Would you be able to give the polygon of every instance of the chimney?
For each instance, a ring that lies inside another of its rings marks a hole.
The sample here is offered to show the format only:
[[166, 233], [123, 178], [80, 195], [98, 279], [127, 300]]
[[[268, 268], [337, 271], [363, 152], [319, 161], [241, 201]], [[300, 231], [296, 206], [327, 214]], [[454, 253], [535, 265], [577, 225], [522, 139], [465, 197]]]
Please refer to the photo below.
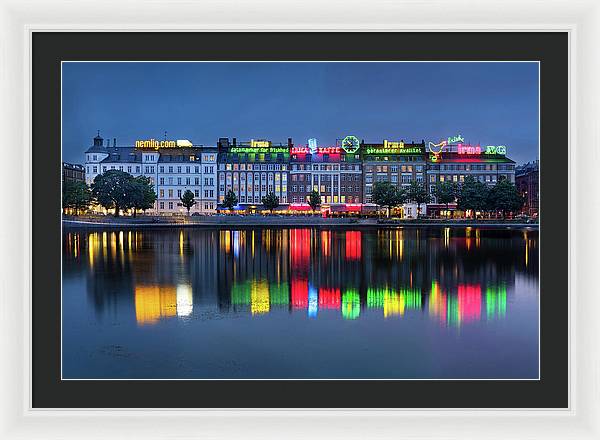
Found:
[[234, 146], [236, 146], [236, 140], [235, 136], [232, 140], [233, 147]]
[[116, 144], [116, 138], [113, 138], [113, 147], [114, 147], [118, 146]]
[[292, 138], [290, 138], [292, 137], [288, 138], [288, 146], [289, 148], [293, 147]]

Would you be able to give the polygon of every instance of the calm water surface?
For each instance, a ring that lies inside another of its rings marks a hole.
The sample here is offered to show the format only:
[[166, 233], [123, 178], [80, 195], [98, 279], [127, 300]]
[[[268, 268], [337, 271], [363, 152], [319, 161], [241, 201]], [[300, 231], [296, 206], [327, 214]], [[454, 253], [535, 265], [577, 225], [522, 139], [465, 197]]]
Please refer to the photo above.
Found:
[[63, 378], [538, 378], [538, 232], [530, 229], [414, 228], [370, 230], [268, 229], [211, 230], [174, 228], [155, 230], [65, 230], [63, 240]]

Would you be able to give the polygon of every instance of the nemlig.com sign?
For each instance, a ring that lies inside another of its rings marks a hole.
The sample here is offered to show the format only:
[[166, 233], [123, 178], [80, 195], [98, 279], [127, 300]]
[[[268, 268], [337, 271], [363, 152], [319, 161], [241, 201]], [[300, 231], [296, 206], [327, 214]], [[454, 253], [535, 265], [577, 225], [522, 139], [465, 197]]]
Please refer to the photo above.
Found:
[[135, 148], [140, 149], [152, 149], [157, 150], [163, 148], [182, 148], [191, 147], [194, 145], [188, 140], [163, 140], [150, 139], [146, 140], [135, 140]]

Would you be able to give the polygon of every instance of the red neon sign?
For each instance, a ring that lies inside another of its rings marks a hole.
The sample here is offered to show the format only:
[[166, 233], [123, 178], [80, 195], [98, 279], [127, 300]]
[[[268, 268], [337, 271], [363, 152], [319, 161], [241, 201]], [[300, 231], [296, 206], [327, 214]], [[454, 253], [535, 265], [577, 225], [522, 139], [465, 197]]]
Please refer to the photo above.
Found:
[[292, 147], [290, 153], [293, 154], [306, 154], [310, 153], [310, 151], [308, 147]]
[[341, 152], [341, 148], [339, 147], [319, 147], [318, 146], [317, 151], [319, 154], [338, 154]]
[[458, 155], [459, 154], [473, 154], [478, 155], [482, 153], [480, 145], [473, 146], [469, 144], [465, 145], [461, 144], [460, 142], [457, 146]]

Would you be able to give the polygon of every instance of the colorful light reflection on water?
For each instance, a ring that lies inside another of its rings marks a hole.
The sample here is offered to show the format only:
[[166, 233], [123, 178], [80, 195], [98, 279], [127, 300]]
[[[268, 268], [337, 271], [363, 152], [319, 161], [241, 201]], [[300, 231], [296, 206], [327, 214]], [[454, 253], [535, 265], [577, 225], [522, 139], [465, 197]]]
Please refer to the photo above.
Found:
[[[463, 353], [478, 339], [507, 346], [525, 338], [531, 359], [537, 358], [531, 347], [537, 352], [537, 331], [538, 235], [536, 230], [514, 231], [473, 228], [414, 228], [369, 230], [275, 229], [200, 230], [174, 228], [163, 230], [64, 231], [63, 263], [65, 284], [64, 323], [79, 328], [80, 335], [73, 334], [65, 327], [66, 349], [86, 333], [101, 341], [110, 334], [123, 345], [133, 338], [143, 340], [147, 350], [154, 352], [145, 332], [154, 327], [174, 341], [188, 337], [189, 327], [199, 332], [208, 331], [207, 317], [217, 317], [235, 329], [236, 338], [244, 339], [265, 326], [271, 329], [269, 336], [261, 335], [265, 342], [278, 345], [288, 332], [298, 332], [313, 341], [321, 341], [323, 334], [311, 334], [326, 325], [330, 332], [343, 323], [343, 336], [330, 351], [343, 357], [368, 334], [368, 350], [382, 350], [395, 339], [410, 335], [413, 340], [432, 347], [449, 337], [460, 338], [446, 343]], [[103, 331], [106, 319], [125, 327], [130, 323], [139, 330]], [[431, 348], [430, 356], [450, 356], [444, 347]], [[70, 287], [69, 279], [81, 280], [78, 288]], [[222, 375], [234, 374], [221, 364]], [[219, 341], [220, 333], [213, 333], [214, 342]], [[208, 377], [221, 376], [211, 370]], [[176, 371], [174, 376], [191, 377]], [[235, 354], [237, 358], [245, 356], [242, 351]], [[419, 375], [410, 369], [408, 376]]]

